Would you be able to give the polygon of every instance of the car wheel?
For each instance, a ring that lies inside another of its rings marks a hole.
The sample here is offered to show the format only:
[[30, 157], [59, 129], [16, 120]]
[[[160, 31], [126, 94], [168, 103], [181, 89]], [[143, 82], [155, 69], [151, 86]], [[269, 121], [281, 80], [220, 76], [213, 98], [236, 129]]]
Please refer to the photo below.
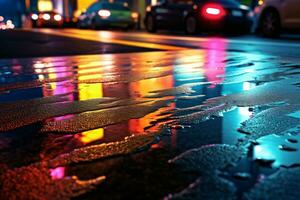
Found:
[[77, 22], [77, 28], [79, 29], [83, 29], [83, 27], [81, 23], [79, 22]]
[[260, 22], [260, 27], [259, 27], [262, 34], [267, 37], [275, 37], [279, 35], [280, 33], [280, 18], [277, 12], [270, 10], [272, 11], [266, 11], [263, 15]]
[[146, 27], [147, 31], [152, 33], [156, 32], [156, 26], [154, 17], [152, 15], [148, 15], [150, 16], [147, 16], [146, 21]]
[[198, 24], [197, 19], [193, 16], [188, 16], [185, 21], [185, 32], [190, 35], [196, 34], [198, 31]]

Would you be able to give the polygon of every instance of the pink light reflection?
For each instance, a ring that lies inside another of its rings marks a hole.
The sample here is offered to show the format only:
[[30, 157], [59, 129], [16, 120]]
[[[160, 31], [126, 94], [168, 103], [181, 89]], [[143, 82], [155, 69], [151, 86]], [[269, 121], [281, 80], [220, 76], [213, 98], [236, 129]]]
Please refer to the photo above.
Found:
[[[73, 78], [72, 67], [66, 66], [68, 67], [55, 67], [52, 62], [48, 62], [47, 64], [48, 66], [52, 66], [54, 67], [44, 69], [48, 72], [44, 75], [49, 79], [53, 81], [47, 84], [44, 84], [43, 91], [44, 98], [45, 97], [59, 95], [66, 94], [67, 100], [68, 101], [74, 101], [74, 98], [73, 93], [75, 89], [75, 87], [73, 83]], [[69, 119], [75, 115], [68, 115], [64, 116], [54, 117], [54, 121], [59, 121]], [[66, 79], [68, 80], [60, 81], [59, 80], [64, 78], [68, 78]], [[59, 82], [55, 82], [55, 80], [58, 80]], [[66, 72], [61, 72], [64, 71]]]
[[53, 180], [58, 180], [64, 178], [65, 174], [65, 167], [58, 167], [54, 169], [50, 169], [50, 176], [51, 176]]
[[211, 82], [213, 84], [209, 88], [214, 88], [216, 84], [222, 83], [224, 80], [223, 76], [224, 77], [226, 70], [226, 63], [224, 62], [226, 59], [227, 54], [226, 53], [227, 45], [228, 41], [226, 39], [218, 38], [214, 38], [210, 39], [204, 44], [207, 49], [206, 54], [206, 63], [204, 66], [204, 74], [207, 79], [207, 81]]

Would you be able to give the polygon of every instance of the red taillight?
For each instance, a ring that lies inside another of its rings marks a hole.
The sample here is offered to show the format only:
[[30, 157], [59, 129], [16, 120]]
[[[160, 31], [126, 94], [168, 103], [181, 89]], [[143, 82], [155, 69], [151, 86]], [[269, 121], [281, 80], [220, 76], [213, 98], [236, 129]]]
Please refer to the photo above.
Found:
[[213, 20], [218, 20], [222, 18], [226, 15], [226, 12], [222, 6], [218, 4], [209, 4], [205, 5], [202, 9], [202, 14], [205, 18]]

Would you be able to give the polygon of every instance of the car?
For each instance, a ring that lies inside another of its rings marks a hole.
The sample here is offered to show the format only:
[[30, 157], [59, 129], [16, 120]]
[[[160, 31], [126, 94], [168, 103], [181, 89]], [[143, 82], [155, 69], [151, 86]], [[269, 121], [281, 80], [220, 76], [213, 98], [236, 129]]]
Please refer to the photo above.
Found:
[[135, 12], [132, 12], [128, 7], [121, 3], [98, 2], [92, 4], [89, 8], [78, 17], [78, 27], [81, 28], [89, 28], [96, 29], [114, 27], [118, 27], [123, 29], [126, 30], [130, 28], [133, 28], [136, 24], [138, 22], [139, 14]]
[[254, 6], [254, 16], [255, 18], [254, 29], [258, 32], [265, 36], [270, 37], [274, 37], [279, 36], [282, 31], [286, 30], [291, 31], [300, 30], [300, 0], [257, 0]]
[[249, 8], [233, 0], [160, 0], [156, 6], [148, 6], [146, 9], [145, 26], [148, 32], [155, 32], [159, 29], [170, 29], [168, 30], [184, 29], [187, 34], [194, 34], [202, 30], [227, 30], [235, 32], [239, 30], [245, 32], [250, 31], [252, 23], [251, 13]]
[[58, 27], [58, 28], [63, 26], [63, 19], [62, 15], [61, 15], [54, 11], [50, 11], [46, 12], [32, 13], [31, 16], [33, 27], [39, 27], [37, 28], [46, 27]]

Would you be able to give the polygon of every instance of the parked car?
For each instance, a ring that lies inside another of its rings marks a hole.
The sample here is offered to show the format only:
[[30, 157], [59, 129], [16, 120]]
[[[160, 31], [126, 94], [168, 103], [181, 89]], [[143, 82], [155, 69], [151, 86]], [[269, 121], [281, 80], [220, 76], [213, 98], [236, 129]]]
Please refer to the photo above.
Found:
[[154, 32], [160, 29], [170, 29], [168, 30], [184, 29], [187, 34], [194, 34], [201, 30], [232, 30], [236, 31], [240, 30], [245, 31], [249, 31], [251, 27], [252, 21], [251, 16], [249, 16], [250, 11], [248, 7], [240, 4], [233, 0], [160, 0], [157, 5], [147, 7], [147, 11], [145, 19], [145, 23], [146, 29], [150, 32]]
[[139, 16], [137, 12], [132, 12], [128, 7], [120, 3], [97, 2], [93, 4], [90, 7], [78, 17], [78, 27], [81, 28], [90, 28], [95, 29], [111, 27], [117, 27], [125, 29], [133, 28], [136, 24], [138, 21]]
[[300, 0], [257, 0], [254, 8], [255, 24], [255, 29], [261, 33], [265, 36], [269, 37], [273, 37], [277, 36], [284, 30], [300, 30]]
[[50, 12], [46, 12], [32, 13], [31, 16], [32, 22], [34, 27], [58, 27], [58, 28], [63, 26], [63, 17], [59, 14], [58, 13], [53, 11], [48, 11]]

